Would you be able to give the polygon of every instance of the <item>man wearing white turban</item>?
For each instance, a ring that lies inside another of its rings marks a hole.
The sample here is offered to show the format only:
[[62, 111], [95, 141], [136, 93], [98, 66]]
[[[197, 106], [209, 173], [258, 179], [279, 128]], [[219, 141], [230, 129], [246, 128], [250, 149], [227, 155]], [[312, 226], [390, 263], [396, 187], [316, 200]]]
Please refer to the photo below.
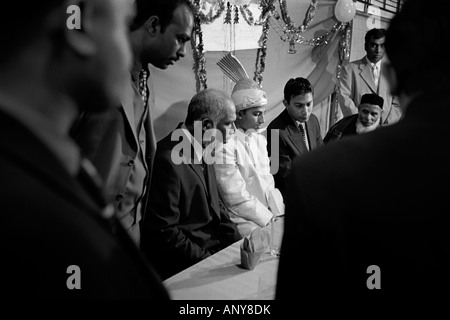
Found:
[[224, 204], [229, 212], [231, 220], [235, 222], [242, 236], [248, 236], [254, 228], [267, 226], [273, 217], [284, 214], [284, 204], [280, 191], [275, 188], [274, 179], [270, 172], [270, 162], [267, 151], [267, 141], [260, 126], [264, 123], [264, 115], [267, 104], [266, 93], [260, 89], [256, 82], [248, 78], [242, 78], [236, 82], [231, 96], [235, 104], [237, 116], [235, 123], [237, 129], [232, 139], [218, 146], [217, 150], [224, 161], [215, 163], [216, 175], [220, 193]]

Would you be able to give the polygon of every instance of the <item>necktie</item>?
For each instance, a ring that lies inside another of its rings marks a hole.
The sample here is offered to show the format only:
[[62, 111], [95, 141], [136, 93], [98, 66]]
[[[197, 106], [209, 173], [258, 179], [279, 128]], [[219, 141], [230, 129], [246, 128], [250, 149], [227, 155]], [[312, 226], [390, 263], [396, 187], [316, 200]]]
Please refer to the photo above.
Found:
[[306, 132], [305, 125], [304, 123], [300, 123], [299, 126], [298, 126], [301, 132], [303, 140], [308, 151], [310, 150], [308, 141]]
[[379, 77], [379, 70], [377, 65], [375, 64], [372, 66], [372, 70], [375, 83], [375, 85], [378, 89]]
[[146, 70], [142, 69], [139, 75], [139, 92], [144, 103], [144, 107], [145, 106], [147, 105], [148, 93], [147, 81], [148, 77], [148, 73]]

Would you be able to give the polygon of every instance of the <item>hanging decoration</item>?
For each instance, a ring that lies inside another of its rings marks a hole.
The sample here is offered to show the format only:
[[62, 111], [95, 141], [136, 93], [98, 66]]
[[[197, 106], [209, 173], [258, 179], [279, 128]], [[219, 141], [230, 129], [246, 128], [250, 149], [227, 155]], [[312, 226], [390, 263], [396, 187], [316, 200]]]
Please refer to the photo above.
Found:
[[231, 24], [232, 10], [232, 6], [229, 1], [228, 3], [227, 1], [227, 8], [226, 13], [224, 19], [224, 24]]
[[243, 18], [247, 23], [248, 25], [253, 26], [261, 26], [265, 24], [268, 19], [273, 16], [275, 19], [279, 19], [280, 17], [274, 5], [274, 0], [261, 0], [259, 7], [261, 10], [261, 14], [259, 18], [255, 21], [253, 14], [247, 5], [242, 6], [239, 8], [241, 14]]
[[234, 20], [234, 24], [238, 24], [239, 22], [239, 11], [238, 6], [236, 6], [234, 7], [235, 13]]
[[312, 0], [309, 7], [307, 11], [303, 22], [301, 26], [297, 27], [292, 22], [288, 10], [286, 0], [279, 0], [281, 15], [283, 21], [285, 25], [282, 28], [284, 36], [280, 38], [284, 41], [289, 42], [289, 48], [288, 53], [292, 54], [297, 52], [295, 48], [295, 43], [302, 43], [303, 41], [302, 33], [305, 32], [313, 20], [318, 1], [319, 0]]
[[343, 23], [346, 23], [350, 21], [354, 18], [356, 12], [356, 8], [354, 3], [353, 0], [338, 0], [335, 6], [335, 8], [334, 12], [337, 19], [339, 21]]
[[336, 73], [336, 82], [332, 96], [331, 104], [330, 123], [330, 127], [338, 120], [339, 114], [339, 95], [341, 74], [342, 66], [348, 61], [350, 57], [351, 41], [351, 29], [350, 24], [346, 23], [347, 24], [343, 24], [340, 30], [340, 35], [341, 35], [339, 43], [339, 58]]
[[247, 5], [252, 1], [250, 0], [230, 0], [231, 4], [235, 5], [236, 6], [240, 6]]
[[265, 68], [265, 63], [267, 48], [267, 44], [269, 28], [269, 19], [267, 19], [263, 26], [262, 35], [259, 41], [260, 48], [257, 51], [257, 55], [255, 68], [255, 72], [253, 80], [262, 88], [263, 75]]
[[206, 63], [203, 50], [204, 45], [203, 42], [203, 36], [201, 26], [200, 4], [200, 0], [193, 0], [196, 10], [194, 17], [193, 37], [192, 38], [191, 43], [193, 51], [194, 65], [193, 69], [194, 69], [196, 81], [196, 88], [197, 92], [203, 89], [207, 89], [207, 79], [206, 66], [205, 68]]
[[[239, 23], [239, 14], [249, 26], [262, 26], [262, 33], [256, 55], [254, 79], [261, 87], [262, 85], [267, 49], [267, 43], [270, 26], [277, 33], [282, 41], [288, 43], [288, 53], [296, 54], [296, 43], [311, 46], [319, 46], [328, 44], [336, 32], [341, 31], [340, 58], [337, 73], [339, 80], [342, 63], [348, 58], [349, 50], [350, 21], [355, 17], [355, 6], [353, 0], [338, 0], [335, 6], [334, 13], [339, 22], [333, 25], [331, 29], [323, 35], [310, 39], [306, 38], [302, 35], [308, 28], [313, 21], [318, 2], [318, 0], [311, 0], [302, 24], [298, 27], [292, 22], [286, 0], [278, 0], [279, 12], [275, 6], [276, 0], [259, 0], [260, 17], [255, 18], [249, 7], [251, 0], [191, 0], [196, 9], [192, 43], [194, 58], [194, 67], [197, 83], [197, 91], [207, 88], [207, 75], [205, 65], [203, 38], [201, 24], [210, 24], [218, 18], [225, 12], [224, 23], [233, 26]], [[207, 7], [206, 2], [210, 5], [208, 11]]]
[[[211, 6], [210, 10], [206, 14], [202, 12], [199, 2], [199, 1], [195, 0], [191, 0], [193, 3], [195, 7], [198, 12], [199, 17], [202, 24], [209, 24], [216, 20], [219, 16], [220, 17], [225, 9], [225, 0], [204, 0], [203, 5], [205, 6], [207, 2], [213, 5]], [[198, 1], [198, 6], [197, 4]]]

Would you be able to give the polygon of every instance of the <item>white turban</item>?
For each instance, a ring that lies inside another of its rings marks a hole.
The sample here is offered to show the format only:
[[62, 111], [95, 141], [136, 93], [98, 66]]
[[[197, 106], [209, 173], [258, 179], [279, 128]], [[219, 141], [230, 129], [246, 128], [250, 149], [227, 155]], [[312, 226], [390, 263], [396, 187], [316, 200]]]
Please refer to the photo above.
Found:
[[266, 94], [264, 91], [254, 88], [249, 89], [244, 89], [238, 90], [232, 93], [231, 97], [236, 107], [236, 111], [239, 111], [254, 107], [267, 106], [267, 101]]

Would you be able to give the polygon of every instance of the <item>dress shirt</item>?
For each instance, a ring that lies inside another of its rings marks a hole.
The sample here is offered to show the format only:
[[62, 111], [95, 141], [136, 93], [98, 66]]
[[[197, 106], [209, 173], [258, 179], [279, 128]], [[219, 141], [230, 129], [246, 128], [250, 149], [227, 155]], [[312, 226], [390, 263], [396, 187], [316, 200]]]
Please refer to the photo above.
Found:
[[[375, 86], [376, 86], [378, 92], [378, 88], [381, 71], [381, 60], [376, 63], [371, 62], [366, 56], [367, 63], [370, 65], [373, 77], [374, 77]], [[374, 68], [376, 67], [377, 69], [377, 76], [375, 76]]]

